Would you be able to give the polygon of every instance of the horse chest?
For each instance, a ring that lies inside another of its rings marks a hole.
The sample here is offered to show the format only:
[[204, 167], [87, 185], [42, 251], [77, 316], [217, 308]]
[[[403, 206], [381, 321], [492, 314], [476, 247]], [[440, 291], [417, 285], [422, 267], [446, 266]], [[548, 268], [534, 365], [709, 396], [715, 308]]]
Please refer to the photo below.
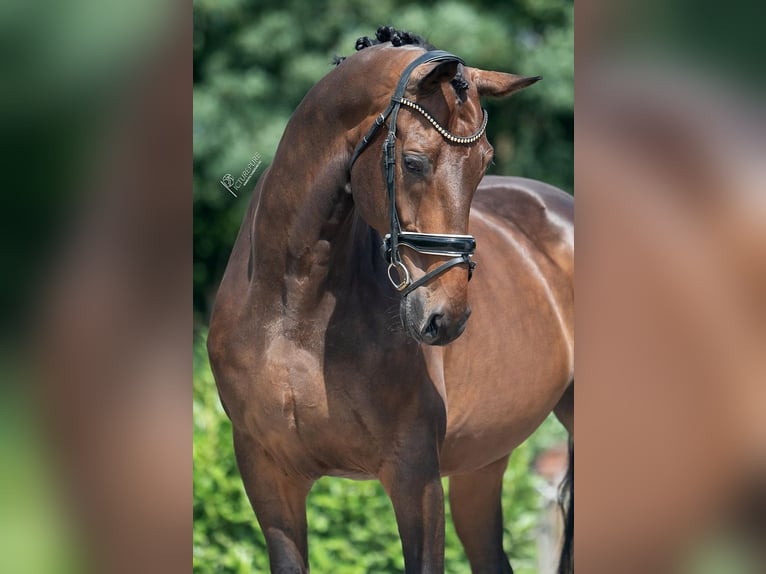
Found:
[[256, 382], [257, 400], [253, 401], [256, 406], [255, 419], [259, 426], [267, 432], [297, 431], [299, 423], [311, 422], [315, 418], [326, 418], [327, 408], [326, 398], [321, 391], [323, 378], [322, 371], [321, 353], [310, 351], [284, 337], [277, 337], [268, 344], [263, 356]]
[[[271, 341], [262, 355], [249, 406], [251, 431], [267, 451], [287, 468], [293, 468], [304, 474], [327, 474], [369, 478], [379, 466], [390, 438], [392, 422], [398, 409], [392, 402], [403, 395], [401, 387], [407, 387], [400, 372], [398, 377], [388, 376], [380, 370], [372, 369], [364, 358], [307, 349], [285, 337], [279, 336]], [[370, 386], [363, 385], [363, 381], [370, 381]]]
[[332, 425], [325, 374], [325, 368], [322, 349], [309, 350], [284, 337], [277, 337], [268, 346], [260, 366], [255, 387], [257, 398], [252, 403], [257, 406], [254, 415], [259, 428], [264, 434], [278, 432], [284, 434], [291, 434], [305, 442], [320, 435]]

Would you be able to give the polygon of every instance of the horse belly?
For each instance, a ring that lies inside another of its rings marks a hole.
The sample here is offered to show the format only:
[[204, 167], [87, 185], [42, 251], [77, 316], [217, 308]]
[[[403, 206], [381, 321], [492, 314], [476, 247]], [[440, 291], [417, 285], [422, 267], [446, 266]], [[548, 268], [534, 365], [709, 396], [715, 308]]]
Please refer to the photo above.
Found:
[[[450, 474], [478, 469], [506, 455], [532, 434], [557, 404], [572, 378], [571, 347], [549, 311], [537, 307], [534, 321], [527, 321], [519, 314], [511, 314], [499, 323], [483, 306], [474, 304], [473, 319], [480, 319], [469, 326], [461, 338], [451, 345], [445, 357], [445, 377], [448, 407], [447, 431], [441, 455], [442, 474]], [[495, 328], [480, 324], [482, 313], [491, 318]]]

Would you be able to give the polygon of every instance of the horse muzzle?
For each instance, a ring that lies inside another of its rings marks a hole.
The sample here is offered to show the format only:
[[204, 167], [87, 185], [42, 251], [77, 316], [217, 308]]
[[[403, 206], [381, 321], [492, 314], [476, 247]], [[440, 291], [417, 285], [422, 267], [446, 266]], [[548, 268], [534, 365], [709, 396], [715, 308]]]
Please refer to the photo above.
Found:
[[417, 341], [424, 344], [438, 346], [447, 345], [459, 337], [464, 331], [471, 313], [469, 305], [457, 312], [441, 307], [431, 310], [426, 309], [420, 297], [402, 298], [400, 310], [402, 322], [408, 334]]

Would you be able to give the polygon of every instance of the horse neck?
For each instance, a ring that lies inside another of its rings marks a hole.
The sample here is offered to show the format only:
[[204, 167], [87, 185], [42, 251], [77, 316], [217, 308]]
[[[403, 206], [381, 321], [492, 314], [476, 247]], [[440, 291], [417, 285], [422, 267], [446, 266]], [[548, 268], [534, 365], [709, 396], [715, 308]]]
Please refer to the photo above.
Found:
[[313, 87], [295, 111], [286, 129], [269, 170], [262, 178], [260, 198], [251, 231], [252, 266], [251, 289], [253, 308], [258, 306], [261, 314], [279, 319], [287, 315], [324, 321], [338, 298], [344, 299], [343, 304], [355, 304], [351, 299], [365, 295], [369, 300], [391, 301], [391, 288], [385, 277], [385, 265], [379, 253], [379, 236], [356, 214], [349, 186], [349, 164], [353, 149], [369, 126], [372, 117], [388, 104], [388, 87], [382, 90], [377, 81], [382, 63], [390, 64], [389, 59], [371, 48], [367, 53], [360, 52], [327, 75]]
[[[380, 254], [380, 236], [361, 219], [355, 209], [350, 195], [343, 190], [312, 189], [312, 193], [298, 206], [275, 213], [259, 206], [254, 225], [252, 294], [256, 297], [261, 312], [281, 320], [285, 329], [301, 333], [307, 321], [319, 328], [328, 324], [336, 306], [364, 306], [368, 313], [374, 314], [375, 301], [390, 301], [390, 294], [384, 295], [385, 264]], [[316, 204], [323, 204], [326, 209], [323, 213], [317, 209]], [[381, 308], [381, 318], [386, 310]]]
[[322, 122], [326, 115], [299, 109], [288, 126], [271, 167], [262, 179], [260, 196], [252, 227], [252, 293], [261, 310], [271, 308], [276, 316], [288, 315], [310, 320], [327, 321], [337, 298], [360, 292], [376, 296], [382, 287], [380, 281], [382, 276], [377, 234], [356, 213], [348, 186], [348, 145], [343, 132], [330, 137], [332, 122]]

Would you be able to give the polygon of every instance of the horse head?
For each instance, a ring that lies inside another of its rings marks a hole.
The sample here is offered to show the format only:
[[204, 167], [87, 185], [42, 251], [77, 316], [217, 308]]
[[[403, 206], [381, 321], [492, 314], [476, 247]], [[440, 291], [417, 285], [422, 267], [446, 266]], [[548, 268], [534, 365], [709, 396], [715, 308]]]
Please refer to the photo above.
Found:
[[363, 65], [377, 70], [375, 81], [366, 87], [370, 99], [365, 120], [349, 133], [349, 143], [356, 144], [351, 158], [350, 187], [356, 208], [363, 219], [384, 238], [384, 254], [389, 263], [388, 277], [401, 296], [400, 315], [403, 326], [415, 340], [432, 345], [444, 345], [456, 339], [464, 330], [471, 312], [466, 291], [475, 264], [470, 260], [476, 243], [468, 233], [470, 205], [476, 189], [492, 159], [493, 150], [485, 134], [487, 116], [480, 103], [480, 96], [504, 97], [541, 79], [468, 67], [457, 56], [416, 46], [395, 47], [389, 41], [368, 47], [361, 41], [363, 51], [343, 61], [340, 66]]

